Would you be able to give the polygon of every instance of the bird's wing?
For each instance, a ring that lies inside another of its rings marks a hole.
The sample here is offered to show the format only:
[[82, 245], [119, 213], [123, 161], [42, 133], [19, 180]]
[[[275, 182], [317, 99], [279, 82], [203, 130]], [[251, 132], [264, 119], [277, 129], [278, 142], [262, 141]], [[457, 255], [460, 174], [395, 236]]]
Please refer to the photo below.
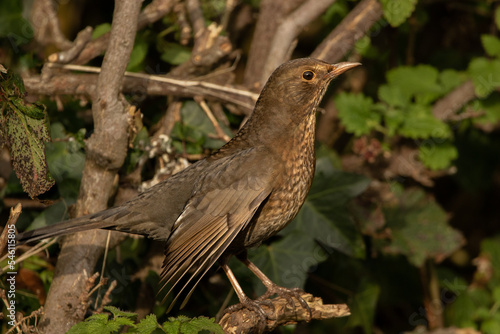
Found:
[[175, 302], [184, 289], [192, 283], [192, 288], [181, 306], [181, 309], [189, 298], [195, 286], [231, 243], [239, 232], [250, 222], [259, 207], [271, 193], [274, 167], [272, 159], [254, 159], [260, 154], [257, 149], [250, 149], [211, 163], [211, 168], [205, 176], [201, 178], [184, 210], [174, 224], [171, 236], [167, 243], [165, 254], [164, 268], [161, 277], [162, 289], [169, 283], [174, 284], [167, 295], [171, 292], [173, 288], [189, 271], [193, 272], [171, 305]]

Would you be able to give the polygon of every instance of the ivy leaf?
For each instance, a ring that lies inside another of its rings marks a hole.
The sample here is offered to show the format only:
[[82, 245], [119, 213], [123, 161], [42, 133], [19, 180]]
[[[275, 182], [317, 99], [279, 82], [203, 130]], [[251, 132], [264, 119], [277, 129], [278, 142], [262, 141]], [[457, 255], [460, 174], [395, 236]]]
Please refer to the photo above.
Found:
[[17, 175], [20, 180], [24, 190], [33, 198], [51, 188], [54, 182], [48, 170], [45, 152], [45, 143], [51, 141], [47, 125], [48, 122], [44, 106], [37, 104], [25, 104], [22, 98], [25, 95], [24, 86], [21, 79], [14, 74], [9, 72], [5, 73], [0, 73], [0, 76], [3, 80], [0, 85], [0, 147], [4, 144], [8, 147], [13, 161], [13, 165]]
[[475, 90], [476, 95], [481, 98], [487, 96], [496, 88], [500, 87], [500, 60], [496, 59], [495, 60], [491, 60], [484, 58], [475, 58], [469, 63], [468, 72], [471, 77], [474, 84]]
[[[263, 245], [256, 249], [250, 250], [249, 255], [253, 263], [260, 269], [275, 283], [280, 286], [292, 288], [296, 287], [303, 288], [307, 277], [307, 273], [311, 266], [315, 266], [320, 262], [324, 261], [327, 257], [321, 246], [316, 243], [313, 238], [306, 234], [298, 231], [294, 231], [285, 233], [285, 236], [269, 245]], [[261, 294], [265, 292], [262, 284], [259, 279], [254, 280], [255, 290], [256, 294]]]
[[433, 142], [432, 145], [421, 145], [419, 148], [419, 156], [424, 165], [429, 168], [433, 170], [437, 170], [444, 169], [450, 166], [452, 161], [458, 157], [458, 151], [455, 146], [448, 142], [438, 144]]
[[380, 0], [384, 12], [384, 16], [389, 23], [393, 27], [397, 27], [406, 21], [410, 16], [415, 9], [416, 3], [417, 5], [417, 0]]
[[432, 259], [439, 263], [463, 245], [465, 239], [460, 232], [454, 229], [447, 224], [447, 214], [438, 205], [434, 200], [427, 197], [422, 189], [409, 189], [398, 196], [398, 202], [383, 208], [386, 220], [386, 226], [390, 229], [392, 237], [390, 242], [382, 246], [383, 252], [391, 254], [401, 254], [407, 257], [410, 263], [417, 267], [422, 266], [426, 259]]
[[489, 56], [496, 57], [500, 56], [500, 39], [492, 35], [483, 34], [482, 36], [481, 34], [481, 41], [484, 48], [486, 52]]
[[345, 92], [338, 95], [335, 100], [335, 104], [339, 111], [339, 117], [346, 128], [348, 132], [354, 133], [357, 137], [368, 133], [379, 125], [381, 116], [373, 110], [374, 104], [372, 99], [361, 94], [350, 94]]
[[441, 138], [450, 138], [451, 132], [448, 126], [442, 121], [435, 118], [432, 114], [432, 112], [429, 107], [421, 106], [423, 105], [414, 104], [409, 109], [406, 114], [402, 125], [398, 131], [403, 136], [415, 139], [421, 138], [424, 139], [432, 137]]

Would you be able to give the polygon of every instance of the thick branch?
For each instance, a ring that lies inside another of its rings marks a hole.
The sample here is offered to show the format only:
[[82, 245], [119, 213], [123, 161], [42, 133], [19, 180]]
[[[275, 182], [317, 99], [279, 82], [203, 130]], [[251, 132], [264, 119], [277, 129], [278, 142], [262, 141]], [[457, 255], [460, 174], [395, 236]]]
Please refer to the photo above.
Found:
[[265, 63], [260, 82], [263, 85], [274, 69], [287, 60], [287, 55], [290, 55], [290, 47], [293, 43], [294, 39], [301, 33], [305, 26], [309, 24], [325, 11], [335, 0], [308, 0], [294, 11], [280, 24], [272, 41], [270, 50]]
[[[103, 66], [97, 82], [97, 90], [93, 100], [93, 114], [96, 131], [86, 143], [87, 155], [77, 206], [77, 216], [95, 212], [105, 209], [112, 190], [117, 169], [122, 165], [126, 155], [128, 124], [127, 116], [128, 105], [120, 92], [123, 80], [123, 75], [127, 66], [135, 37], [138, 17], [142, 0], [121, 0], [115, 2], [115, 7], [108, 51], [104, 57]], [[104, 249], [107, 232], [100, 230], [70, 235], [64, 240], [47, 301], [45, 317], [42, 321], [42, 333], [64, 333], [73, 325], [82, 320], [87, 306], [81, 304], [79, 299], [84, 289], [89, 273], [93, 272], [95, 266]]]
[[278, 27], [282, 19], [303, 2], [305, 0], [262, 0], [260, 6], [260, 12], [253, 36], [247, 64], [245, 68], [245, 76], [244, 78], [245, 86], [253, 90], [260, 90], [260, 81], [263, 71], [262, 60], [267, 59], [271, 47], [271, 43]]
[[[267, 301], [272, 302], [273, 308], [263, 303], [262, 307], [268, 318], [266, 326], [266, 331], [271, 331], [280, 326], [308, 320], [309, 312], [304, 308], [300, 304], [294, 297], [295, 311], [287, 299], [283, 297], [278, 297]], [[254, 333], [259, 327], [259, 315], [253, 310], [243, 308], [237, 311], [225, 313], [219, 323], [223, 328], [225, 333]], [[320, 320], [334, 318], [349, 316], [351, 312], [346, 304], [340, 304], [324, 305], [322, 299], [309, 294], [303, 294], [302, 297], [308, 304], [312, 312], [312, 319], [316, 319]]]
[[365, 35], [368, 31], [382, 16], [382, 8], [378, 0], [362, 0], [342, 21], [327, 37], [316, 49], [311, 55], [311, 57], [324, 60], [333, 63], [338, 61], [344, 57], [353, 47], [356, 41]]

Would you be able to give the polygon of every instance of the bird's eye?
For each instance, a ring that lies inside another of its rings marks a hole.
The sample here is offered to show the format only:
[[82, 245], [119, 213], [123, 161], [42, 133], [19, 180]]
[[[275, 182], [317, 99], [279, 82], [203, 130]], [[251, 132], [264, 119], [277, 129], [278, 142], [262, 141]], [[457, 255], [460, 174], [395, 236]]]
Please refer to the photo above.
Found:
[[302, 76], [304, 79], [309, 81], [313, 79], [315, 75], [314, 72], [310, 71], [306, 71], [304, 72], [303, 72]]

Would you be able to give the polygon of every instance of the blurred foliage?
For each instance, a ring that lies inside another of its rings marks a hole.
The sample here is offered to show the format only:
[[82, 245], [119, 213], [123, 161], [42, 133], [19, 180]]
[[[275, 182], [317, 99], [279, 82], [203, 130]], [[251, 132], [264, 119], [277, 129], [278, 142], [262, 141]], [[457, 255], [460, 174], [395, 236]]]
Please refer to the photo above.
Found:
[[[486, 333], [500, 333], [500, 177], [500, 6], [497, 0], [466, 1], [381, 0], [384, 16], [357, 42], [347, 58], [362, 62], [364, 66], [344, 75], [326, 95], [324, 105], [334, 101], [341, 127], [335, 143], [318, 144], [316, 175], [308, 197], [301, 211], [288, 227], [256, 249], [249, 250], [250, 259], [279, 285], [302, 288], [323, 298], [326, 303], [348, 303], [352, 313], [348, 318], [286, 326], [282, 333], [371, 333], [416, 332], [441, 317], [445, 327], [469, 328]], [[78, 196], [85, 158], [85, 140], [93, 131], [87, 103], [80, 96], [48, 98], [35, 104], [26, 103], [22, 80], [14, 72], [36, 72], [52, 49], [34, 45], [32, 29], [20, 1], [6, 0], [0, 4], [0, 62], [10, 70], [0, 72], [0, 146], [7, 145], [16, 172], [0, 167], [0, 200], [24, 198], [26, 189], [41, 188], [29, 194], [54, 204], [46, 208], [24, 209], [17, 226], [21, 230], [32, 229], [66, 219]], [[149, 240], [130, 238], [108, 254], [104, 276], [118, 282], [105, 313], [91, 315], [69, 332], [197, 333], [200, 329], [221, 332], [212, 320], [199, 315], [214, 316], [224, 304], [238, 301], [225, 277], [215, 269], [202, 281], [184, 310], [165, 314], [167, 306], [154, 299], [159, 279], [158, 273], [149, 267], [149, 259], [162, 255], [161, 247]], [[202, 157], [224, 144], [209, 117], [195, 101], [185, 97], [170, 135], [160, 140], [152, 136], [170, 100], [130, 94], [126, 97], [138, 105], [144, 115], [144, 127], [136, 132], [120, 175], [120, 188], [136, 188], [138, 183], [149, 180], [158, 170], [175, 170], [187, 160]], [[163, 74], [191, 59], [193, 42], [181, 40], [182, 28], [174, 12], [138, 32], [127, 71]], [[17, 309], [28, 315], [39, 308], [51, 283], [58, 250], [57, 244], [20, 263]], [[353, 0], [338, 0], [300, 36], [294, 57], [310, 54], [321, 40], [360, 2]], [[75, 2], [60, 4], [74, 16], [67, 19], [79, 23], [76, 32], [88, 25], [94, 26], [93, 40], [110, 31], [112, 8], [99, 7], [96, 0], [85, 1], [92, 15], [75, 7]], [[460, 107], [455, 118], [435, 118], [436, 103], [470, 80], [477, 97]], [[248, 296], [256, 297], [264, 292], [264, 286], [240, 263], [233, 258], [230, 263]], [[207, 24], [222, 22], [226, 0], [202, 0], [202, 9]], [[227, 122], [219, 121], [220, 130], [232, 138], [244, 118], [221, 106]], [[252, 34], [242, 34], [233, 46], [244, 54], [235, 73], [243, 69]], [[139, 320], [135, 314], [117, 309], [132, 310], [142, 301], [148, 300], [151, 314]], [[20, 155], [36, 157], [21, 174], [16, 163]], [[259, 0], [244, 0], [238, 6], [249, 6], [249, 13], [258, 13]], [[100, 307], [106, 288], [91, 295], [91, 306]], [[350, 89], [357, 73], [361, 73], [361, 89]], [[1, 204], [0, 214], [5, 222], [9, 211]], [[432, 314], [432, 302], [444, 311]], [[32, 186], [34, 181], [44, 181], [45, 186]], [[424, 174], [433, 184], [420, 182]], [[412, 153], [409, 159], [403, 155], [404, 149]], [[138, 290], [151, 292], [145, 298]], [[91, 64], [99, 66], [99, 58]]]

